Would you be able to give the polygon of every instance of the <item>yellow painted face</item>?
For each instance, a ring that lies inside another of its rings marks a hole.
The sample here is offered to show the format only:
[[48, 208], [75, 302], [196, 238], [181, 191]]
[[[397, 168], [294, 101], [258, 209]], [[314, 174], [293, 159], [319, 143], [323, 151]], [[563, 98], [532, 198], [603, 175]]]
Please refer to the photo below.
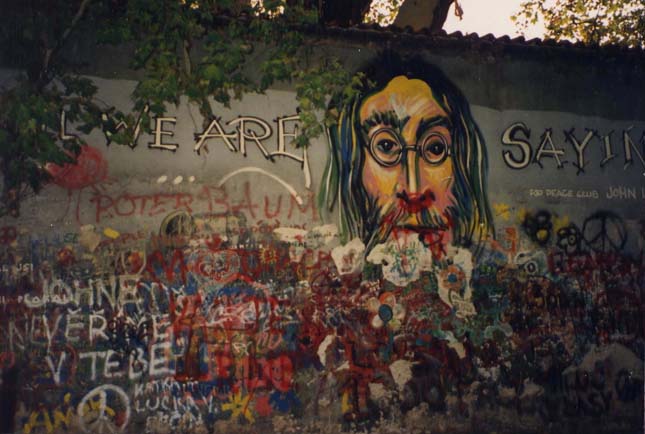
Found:
[[448, 229], [450, 222], [446, 210], [455, 201], [451, 191], [454, 181], [454, 167], [452, 157], [452, 141], [448, 116], [435, 99], [431, 89], [424, 81], [398, 76], [391, 80], [383, 90], [367, 98], [360, 108], [360, 123], [365, 136], [365, 145], [362, 150], [363, 154], [362, 183], [369, 196], [376, 201], [381, 213], [381, 219], [387, 219], [396, 226], [418, 231], [426, 229]]

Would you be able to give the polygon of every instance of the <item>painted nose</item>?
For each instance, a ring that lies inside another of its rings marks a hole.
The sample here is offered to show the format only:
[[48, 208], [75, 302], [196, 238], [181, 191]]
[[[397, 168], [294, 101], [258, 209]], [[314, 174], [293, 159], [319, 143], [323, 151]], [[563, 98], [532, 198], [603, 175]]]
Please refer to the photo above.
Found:
[[419, 191], [419, 168], [418, 170], [419, 159], [416, 152], [407, 152], [404, 171], [405, 180], [401, 180], [403, 184], [401, 189], [397, 194], [401, 207], [410, 214], [415, 214], [420, 212], [425, 209], [429, 208], [436, 201], [436, 196], [431, 190]]
[[410, 194], [416, 194], [418, 190], [418, 159], [417, 152], [411, 151], [406, 152], [405, 167], [405, 178], [406, 186], [405, 190]]

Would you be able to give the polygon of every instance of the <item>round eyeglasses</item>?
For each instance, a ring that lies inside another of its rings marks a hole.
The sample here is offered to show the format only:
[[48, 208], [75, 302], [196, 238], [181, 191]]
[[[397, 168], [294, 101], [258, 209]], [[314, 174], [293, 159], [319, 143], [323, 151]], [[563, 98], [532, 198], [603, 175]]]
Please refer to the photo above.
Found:
[[415, 145], [407, 145], [399, 136], [395, 131], [389, 128], [381, 128], [374, 132], [371, 137], [369, 145], [369, 150], [373, 158], [381, 165], [387, 167], [395, 166], [401, 162], [404, 152], [413, 151], [420, 155], [425, 162], [431, 165], [437, 165], [443, 163], [450, 154], [448, 145], [443, 135], [435, 132], [431, 132], [424, 135], [419, 139]]

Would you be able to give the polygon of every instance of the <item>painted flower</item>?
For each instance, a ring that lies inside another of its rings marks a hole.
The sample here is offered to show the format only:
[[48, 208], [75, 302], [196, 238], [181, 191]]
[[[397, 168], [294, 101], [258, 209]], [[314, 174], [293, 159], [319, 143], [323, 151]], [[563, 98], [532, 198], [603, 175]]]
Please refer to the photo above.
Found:
[[477, 312], [471, 300], [472, 296], [472, 291], [469, 286], [466, 272], [458, 264], [452, 264], [440, 271], [438, 281], [438, 294], [442, 302], [451, 308], [455, 308], [455, 315], [459, 318], [465, 318], [473, 315]]
[[465, 274], [461, 268], [455, 264], [451, 264], [445, 269], [441, 271], [440, 275], [441, 283], [444, 288], [450, 292], [454, 291], [459, 292], [463, 288], [464, 284]]
[[276, 264], [278, 259], [278, 254], [275, 248], [271, 247], [262, 247], [260, 253], [260, 259], [263, 264], [267, 264], [272, 265]]
[[367, 300], [367, 310], [372, 313], [371, 321], [370, 322], [371, 326], [378, 329], [385, 325], [391, 330], [395, 331], [401, 328], [402, 321], [405, 317], [406, 311], [403, 305], [397, 303], [395, 295], [391, 292], [385, 292], [378, 297], [380, 298], [373, 297]]
[[227, 403], [222, 404], [222, 410], [232, 412], [231, 417], [232, 420], [236, 420], [242, 415], [248, 422], [253, 423], [254, 421], [254, 416], [250, 408], [250, 403], [251, 395], [242, 396], [242, 392], [238, 391], [232, 395]]
[[356, 238], [344, 245], [335, 247], [330, 253], [340, 275], [349, 275], [357, 273], [363, 269], [364, 263], [364, 259], [365, 245], [360, 239]]
[[403, 287], [419, 279], [421, 272], [426, 271], [430, 271], [433, 267], [433, 253], [416, 237], [411, 237], [407, 232], [398, 235], [398, 238], [376, 246], [372, 249], [367, 257], [368, 262], [382, 266], [383, 278], [397, 286]]
[[561, 228], [557, 231], [557, 246], [564, 250], [568, 254], [575, 254], [581, 252], [582, 235], [576, 225], [570, 223], [568, 226]]

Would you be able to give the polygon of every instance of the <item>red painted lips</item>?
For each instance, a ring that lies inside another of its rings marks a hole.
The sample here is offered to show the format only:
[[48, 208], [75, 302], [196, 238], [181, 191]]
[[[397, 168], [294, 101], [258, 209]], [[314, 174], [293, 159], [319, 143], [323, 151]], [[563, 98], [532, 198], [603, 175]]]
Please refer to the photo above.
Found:
[[435, 195], [432, 191], [428, 190], [421, 193], [408, 193], [404, 190], [403, 192], [397, 193], [397, 198], [399, 198], [400, 205], [404, 210], [410, 214], [415, 214], [432, 206], [436, 199]]

